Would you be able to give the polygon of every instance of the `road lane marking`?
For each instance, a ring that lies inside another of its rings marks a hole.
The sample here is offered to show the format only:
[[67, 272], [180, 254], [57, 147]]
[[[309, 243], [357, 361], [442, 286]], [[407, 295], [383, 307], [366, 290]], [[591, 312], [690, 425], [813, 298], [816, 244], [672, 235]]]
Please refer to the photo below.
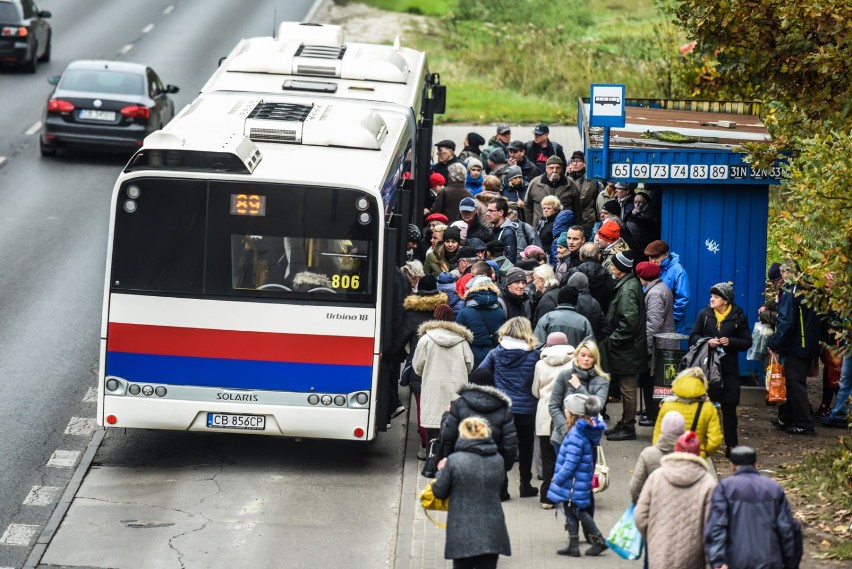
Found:
[[6, 530], [0, 538], [0, 543], [8, 545], [23, 546], [29, 546], [36, 537], [42, 526], [37, 525], [17, 524], [9, 524]]
[[30, 136], [41, 130], [42, 125], [42, 121], [38, 121], [30, 127], [25, 133], [28, 136]]
[[24, 505], [45, 506], [55, 503], [60, 497], [63, 489], [59, 487], [41, 486], [33, 486], [23, 503]]
[[163, 13], [166, 15], [170, 14], [174, 9], [174, 5], [170, 5], [165, 8]]
[[84, 435], [89, 436], [96, 430], [97, 426], [94, 418], [90, 418], [72, 417], [63, 434], [72, 435]]
[[48, 461], [46, 466], [50, 468], [73, 468], [81, 454], [81, 452], [79, 451], [56, 450], [52, 455]]
[[155, 28], [155, 24], [151, 23], [150, 23], [142, 29], [142, 34], [146, 34], [150, 32]]
[[90, 387], [81, 402], [97, 402], [97, 387]]
[[0, 156], [0, 167], [6, 162], [6, 158], [2, 156]]
[[128, 53], [132, 48], [133, 50], [133, 44], [126, 44], [119, 50], [119, 54], [123, 55]]

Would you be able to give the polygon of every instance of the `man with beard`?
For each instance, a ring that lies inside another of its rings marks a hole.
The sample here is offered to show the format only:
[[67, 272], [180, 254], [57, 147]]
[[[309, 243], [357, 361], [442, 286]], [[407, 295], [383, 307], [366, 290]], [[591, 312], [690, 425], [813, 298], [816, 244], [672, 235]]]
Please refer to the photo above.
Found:
[[596, 214], [595, 205], [597, 197], [603, 189], [599, 183], [586, 177], [586, 167], [584, 153], [580, 150], [573, 152], [572, 157], [567, 169], [569, 177], [575, 182], [579, 189], [580, 203], [581, 211], [575, 211], [576, 221], [583, 226], [584, 233], [587, 238], [591, 236], [592, 228], [596, 221]]
[[547, 160], [553, 156], [559, 157], [564, 165], [567, 161], [562, 146], [549, 140], [549, 126], [545, 124], [539, 124], [533, 130], [534, 139], [526, 143], [526, 156], [537, 166], [539, 176], [545, 173]]
[[535, 178], [531, 181], [527, 190], [526, 199], [524, 203], [525, 220], [535, 228], [543, 215], [541, 203], [546, 196], [553, 195], [557, 197], [564, 208], [571, 209], [575, 215], [575, 219], [578, 218], [580, 207], [580, 194], [576, 183], [563, 174], [563, 160], [557, 156], [552, 156], [546, 160], [545, 173]]

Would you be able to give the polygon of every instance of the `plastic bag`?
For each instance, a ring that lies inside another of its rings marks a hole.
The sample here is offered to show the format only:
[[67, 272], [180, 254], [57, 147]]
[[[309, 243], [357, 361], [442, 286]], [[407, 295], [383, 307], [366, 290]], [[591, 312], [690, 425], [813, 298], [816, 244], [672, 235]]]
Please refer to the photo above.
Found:
[[634, 510], [634, 504], [631, 504], [610, 532], [606, 541], [609, 548], [622, 558], [629, 560], [635, 560], [641, 558], [643, 547], [643, 539], [635, 523]]
[[774, 332], [773, 328], [761, 322], [756, 322], [753, 329], [752, 336], [752, 345], [747, 352], [747, 360], [760, 361], [764, 360], [767, 354], [767, 346], [770, 339]]
[[767, 401], [770, 402], [782, 403], [786, 402], [786, 382], [783, 367], [778, 361], [777, 356], [773, 353], [770, 357], [769, 364], [766, 369], [766, 377]]

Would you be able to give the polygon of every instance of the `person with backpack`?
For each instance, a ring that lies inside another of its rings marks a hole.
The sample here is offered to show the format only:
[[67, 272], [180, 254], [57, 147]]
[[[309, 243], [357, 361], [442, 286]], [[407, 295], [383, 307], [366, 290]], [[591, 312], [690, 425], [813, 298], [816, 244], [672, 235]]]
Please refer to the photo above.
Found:
[[702, 338], [709, 338], [708, 345], [711, 350], [721, 349], [720, 371], [721, 375], [721, 384], [711, 383], [709, 395], [712, 401], [720, 404], [722, 415], [722, 422], [727, 457], [731, 449], [738, 445], [738, 423], [736, 409], [740, 400], [741, 383], [738, 362], [739, 353], [748, 350], [752, 343], [751, 331], [748, 320], [743, 310], [734, 303], [735, 292], [730, 283], [724, 282], [714, 285], [710, 290], [710, 305], [701, 311], [697, 316], [690, 335], [690, 345], [694, 344]]

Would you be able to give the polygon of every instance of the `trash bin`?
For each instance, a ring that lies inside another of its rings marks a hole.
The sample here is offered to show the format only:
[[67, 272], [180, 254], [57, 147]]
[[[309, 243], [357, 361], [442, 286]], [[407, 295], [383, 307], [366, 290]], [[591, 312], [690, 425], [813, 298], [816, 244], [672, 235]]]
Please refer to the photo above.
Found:
[[653, 399], [659, 400], [671, 395], [671, 386], [677, 374], [678, 365], [687, 351], [683, 346], [689, 336], [677, 333], [660, 333], [653, 336], [654, 376]]

